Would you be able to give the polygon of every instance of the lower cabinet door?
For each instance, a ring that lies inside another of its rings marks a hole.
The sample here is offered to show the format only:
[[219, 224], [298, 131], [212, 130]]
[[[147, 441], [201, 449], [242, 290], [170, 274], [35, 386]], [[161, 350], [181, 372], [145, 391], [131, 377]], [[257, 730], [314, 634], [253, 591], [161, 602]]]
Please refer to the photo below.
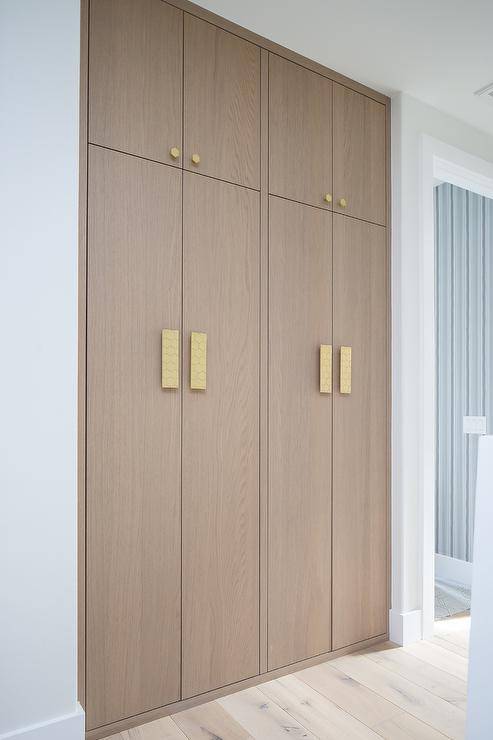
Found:
[[87, 320], [87, 675], [86, 713], [88, 730], [180, 699], [180, 560], [180, 473], [181, 391], [161, 388], [161, 330], [181, 328], [181, 173], [174, 168], [97, 147], [89, 146]]
[[[268, 666], [270, 670], [331, 650], [331, 554], [332, 394], [320, 390], [320, 345], [332, 345], [332, 215], [324, 210], [271, 196], [269, 200], [270, 237], [269, 273], [269, 409], [268, 624]], [[331, 378], [330, 367], [322, 379]]]
[[[184, 173], [184, 274], [183, 452], [182, 526], [183, 530], [183, 636], [182, 693], [185, 698], [259, 674], [259, 254], [259, 192], [192, 173]], [[201, 333], [192, 342], [192, 332]]]
[[[386, 633], [388, 616], [388, 450], [387, 403], [388, 379], [387, 313], [388, 299], [386, 244], [386, 232], [384, 228], [343, 216], [334, 215], [334, 330], [335, 366], [334, 401], [333, 537], [333, 650]], [[346, 350], [340, 347], [351, 347], [351, 358]]]

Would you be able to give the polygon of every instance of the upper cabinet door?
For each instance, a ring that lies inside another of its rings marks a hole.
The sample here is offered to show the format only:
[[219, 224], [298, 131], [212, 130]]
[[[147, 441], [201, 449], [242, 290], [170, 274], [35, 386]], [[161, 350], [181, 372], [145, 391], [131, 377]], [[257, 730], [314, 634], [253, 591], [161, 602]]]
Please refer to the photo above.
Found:
[[381, 225], [386, 225], [386, 110], [384, 105], [334, 82], [334, 210]]
[[90, 19], [89, 72], [89, 142], [181, 167], [183, 34], [183, 12], [159, 0], [98, 0], [91, 3]]
[[185, 13], [184, 94], [184, 165], [187, 169], [234, 183], [258, 189], [260, 185], [260, 50], [257, 46], [191, 15]]
[[332, 209], [332, 82], [324, 77], [271, 53], [269, 59], [269, 192], [277, 195], [313, 205]]

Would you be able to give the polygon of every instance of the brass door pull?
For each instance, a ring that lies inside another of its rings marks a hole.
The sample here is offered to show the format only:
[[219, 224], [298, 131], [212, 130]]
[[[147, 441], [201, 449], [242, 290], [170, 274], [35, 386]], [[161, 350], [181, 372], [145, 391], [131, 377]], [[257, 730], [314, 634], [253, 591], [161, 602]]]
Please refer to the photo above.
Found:
[[174, 159], [178, 159], [180, 155], [180, 149], [177, 147], [171, 147], [169, 152], [172, 158]]
[[330, 394], [332, 391], [332, 345], [320, 344], [320, 393]]
[[333, 198], [331, 193], [326, 193], [323, 197], [324, 202], [328, 203], [328, 204], [332, 203]]
[[197, 153], [193, 153], [191, 157], [191, 160], [193, 164], [198, 165], [200, 162], [200, 155]]
[[179, 389], [179, 330], [165, 329], [162, 332], [162, 371], [161, 384], [163, 389]]
[[338, 205], [342, 208], [346, 208], [347, 206], [347, 201], [345, 198], [341, 198], [340, 200], [339, 198]]
[[340, 351], [340, 394], [351, 394], [351, 385], [352, 363], [352, 348], [349, 346], [341, 346]]
[[207, 334], [200, 332], [191, 332], [191, 353], [190, 376], [190, 388], [193, 390], [206, 390], [207, 360]]

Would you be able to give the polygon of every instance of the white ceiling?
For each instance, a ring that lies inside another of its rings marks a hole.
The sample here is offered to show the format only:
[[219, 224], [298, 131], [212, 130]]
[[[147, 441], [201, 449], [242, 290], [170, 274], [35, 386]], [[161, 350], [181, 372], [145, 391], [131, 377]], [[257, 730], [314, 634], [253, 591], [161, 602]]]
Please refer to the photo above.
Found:
[[217, 0], [196, 0], [199, 4], [231, 20], [363, 83], [389, 94], [402, 91], [493, 135], [493, 99], [481, 99], [474, 95], [475, 91], [493, 82], [493, 0], [352, 0]]

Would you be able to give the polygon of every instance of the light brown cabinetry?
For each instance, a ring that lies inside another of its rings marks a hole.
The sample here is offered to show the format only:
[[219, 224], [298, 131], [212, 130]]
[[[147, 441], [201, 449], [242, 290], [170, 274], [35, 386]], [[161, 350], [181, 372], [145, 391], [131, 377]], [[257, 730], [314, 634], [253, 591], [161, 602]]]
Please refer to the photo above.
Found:
[[[333, 650], [386, 632], [388, 613], [387, 587], [388, 579], [388, 501], [387, 484], [388, 462], [388, 415], [387, 400], [388, 378], [387, 317], [388, 306], [386, 230], [381, 227], [334, 214], [334, 346], [339, 348], [335, 363], [333, 474]], [[340, 394], [340, 346], [351, 346], [351, 394]]]
[[181, 153], [182, 129], [183, 11], [158, 0], [96, 0], [90, 4], [89, 85], [89, 142], [169, 164], [180, 165], [181, 156], [174, 158], [171, 150], [175, 148]]
[[[255, 675], [259, 672], [259, 257], [259, 194], [255, 191], [184, 172], [184, 330], [183, 479], [182, 498], [183, 520], [183, 699]], [[188, 375], [191, 331], [207, 332], [207, 390], [190, 390]]]
[[[276, 675], [387, 634], [388, 426], [387, 144], [388, 99], [181, 0], [91, 0], [88, 11], [87, 108], [83, 105], [81, 171], [88, 176], [81, 189], [81, 340], [86, 353], [85, 375], [81, 379], [81, 517], [83, 556], [80, 594], [86, 714], [90, 740], [95, 740], [254, 682], [259, 675]], [[346, 346], [346, 376], [346, 388], [341, 382], [341, 356]]]
[[273, 54], [269, 54], [269, 189], [270, 193], [309, 204], [331, 209], [332, 185], [332, 81], [299, 65]]
[[331, 650], [331, 550], [332, 394], [320, 393], [320, 345], [332, 345], [332, 215], [315, 208], [270, 196], [269, 279], [269, 537], [268, 668], [273, 669]]
[[[334, 83], [334, 117], [333, 130], [334, 152], [333, 158], [334, 188], [334, 210], [375, 223], [385, 225], [387, 200], [386, 193], [386, 110], [384, 105], [344, 86]], [[341, 207], [341, 199], [346, 200], [346, 205]]]
[[173, 168], [97, 147], [89, 147], [87, 382], [87, 722], [89, 729], [180, 699], [180, 656], [181, 610], [180, 587], [181, 540], [180, 529], [181, 406], [180, 391], [161, 391], [160, 343], [162, 327], [181, 327], [181, 173]]
[[189, 14], [185, 14], [184, 36], [184, 165], [187, 169], [252, 188], [260, 188], [260, 50], [258, 46]]

